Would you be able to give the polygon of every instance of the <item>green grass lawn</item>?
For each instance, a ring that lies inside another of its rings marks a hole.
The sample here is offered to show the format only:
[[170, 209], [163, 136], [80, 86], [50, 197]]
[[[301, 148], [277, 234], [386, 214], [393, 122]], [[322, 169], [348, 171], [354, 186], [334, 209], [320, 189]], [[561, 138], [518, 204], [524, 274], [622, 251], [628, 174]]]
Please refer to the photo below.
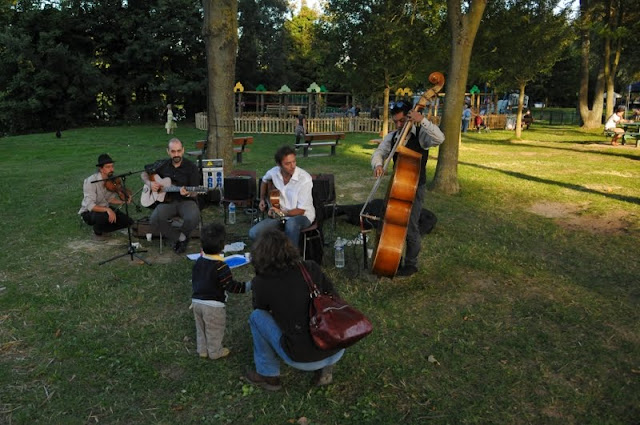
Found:
[[[332, 265], [332, 248], [326, 247], [325, 268], [344, 297], [371, 316], [375, 333], [350, 349], [336, 367], [332, 386], [320, 389], [310, 387], [311, 375], [283, 366], [283, 392], [267, 393], [242, 381], [243, 372], [252, 367], [252, 346], [247, 320], [251, 307], [250, 295], [230, 295], [225, 342], [233, 353], [221, 361], [200, 360], [195, 353], [195, 330], [189, 306], [191, 262], [142, 239], [151, 267], [125, 257], [101, 266], [97, 263], [126, 251], [126, 236], [119, 234], [106, 243], [91, 240], [91, 229], [78, 219], [83, 179], [92, 173], [99, 153], [108, 152], [116, 161], [116, 173], [141, 170], [144, 165], [164, 157], [167, 137], [162, 126], [92, 128], [66, 131], [59, 140], [52, 133], [0, 138], [0, 203], [3, 223], [0, 282], [0, 423], [13, 424], [281, 424], [296, 423], [323, 424], [637, 424], [640, 415], [640, 148], [608, 146], [600, 131], [585, 132], [573, 127], [547, 127], [536, 124], [517, 141], [510, 131], [463, 135], [458, 170], [461, 192], [453, 197], [429, 192], [424, 205], [439, 217], [435, 230], [424, 238], [419, 273], [408, 279], [377, 279], [363, 269], [360, 245], [347, 249], [347, 267], [338, 271]], [[312, 172], [335, 173], [339, 204], [363, 203], [374, 183], [368, 161], [374, 148], [369, 134], [349, 134], [335, 157], [298, 158], [298, 166]], [[257, 135], [242, 167], [260, 174], [273, 165], [273, 153], [279, 145], [293, 142], [293, 136]], [[338, 217], [335, 230], [325, 226], [326, 239], [355, 238], [359, 230]], [[229, 242], [247, 241], [249, 217], [240, 213], [236, 225], [228, 226]], [[189, 149], [204, 134], [183, 124], [176, 132]], [[204, 222], [223, 219], [219, 206], [204, 209]], [[233, 270], [238, 279], [252, 278], [250, 267]], [[434, 176], [437, 148], [429, 161], [429, 180]], [[136, 191], [142, 182], [134, 175], [126, 183]], [[131, 214], [136, 220], [150, 213], [132, 207]]]

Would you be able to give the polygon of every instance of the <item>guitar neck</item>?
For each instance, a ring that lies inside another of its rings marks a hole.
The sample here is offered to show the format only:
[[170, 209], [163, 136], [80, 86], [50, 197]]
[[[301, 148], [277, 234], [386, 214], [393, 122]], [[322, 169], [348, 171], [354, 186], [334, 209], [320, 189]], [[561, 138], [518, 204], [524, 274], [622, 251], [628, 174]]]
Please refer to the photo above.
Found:
[[[195, 186], [191, 187], [187, 186], [184, 188], [189, 192], [200, 192], [207, 191], [207, 188], [203, 186]], [[167, 186], [162, 188], [162, 191], [167, 192], [180, 192], [182, 186], [178, 186], [170, 185], [172, 186]]]

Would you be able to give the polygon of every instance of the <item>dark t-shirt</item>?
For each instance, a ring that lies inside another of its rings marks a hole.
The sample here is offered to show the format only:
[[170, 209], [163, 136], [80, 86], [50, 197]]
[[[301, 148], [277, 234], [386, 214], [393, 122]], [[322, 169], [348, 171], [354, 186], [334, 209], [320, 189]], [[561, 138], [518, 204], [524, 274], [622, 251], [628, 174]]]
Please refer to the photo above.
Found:
[[[201, 176], [198, 168], [194, 163], [184, 157], [179, 167], [174, 167], [171, 160], [166, 161], [156, 169], [156, 173], [162, 178], [170, 177], [171, 181], [171, 184], [177, 186], [199, 186]], [[181, 196], [179, 192], [169, 192], [165, 198], [165, 202], [170, 202], [176, 200], [190, 200], [195, 201], [194, 198]]]

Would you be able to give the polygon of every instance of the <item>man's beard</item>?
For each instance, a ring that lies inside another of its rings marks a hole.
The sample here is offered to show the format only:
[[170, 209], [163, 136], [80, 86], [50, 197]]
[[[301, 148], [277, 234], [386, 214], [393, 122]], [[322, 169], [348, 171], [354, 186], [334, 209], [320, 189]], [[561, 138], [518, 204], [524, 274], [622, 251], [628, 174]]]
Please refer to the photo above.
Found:
[[181, 162], [182, 161], [182, 157], [178, 156], [172, 158], [173, 163], [177, 164]]

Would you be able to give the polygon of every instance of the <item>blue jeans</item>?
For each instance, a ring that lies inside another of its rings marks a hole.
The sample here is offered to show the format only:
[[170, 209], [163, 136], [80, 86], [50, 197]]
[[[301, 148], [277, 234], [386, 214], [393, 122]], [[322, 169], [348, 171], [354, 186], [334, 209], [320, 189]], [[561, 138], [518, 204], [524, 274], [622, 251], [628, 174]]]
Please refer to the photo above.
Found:
[[468, 127], [469, 129], [470, 120], [471, 119], [462, 119], [462, 132], [467, 132]]
[[249, 321], [250, 326], [253, 337], [254, 359], [256, 370], [260, 375], [273, 377], [280, 375], [280, 363], [278, 356], [287, 364], [294, 368], [305, 371], [312, 371], [320, 369], [338, 362], [346, 350], [343, 349], [331, 356], [319, 361], [302, 363], [291, 360], [280, 344], [282, 332], [270, 313], [264, 310], [256, 309], [250, 314]]
[[[298, 247], [301, 230], [312, 225], [308, 218], [303, 215], [299, 215], [297, 216], [289, 217], [285, 222], [284, 231], [287, 236], [292, 242], [295, 247]], [[280, 228], [281, 224], [281, 220], [277, 219], [266, 218], [253, 226], [249, 231], [249, 238], [255, 241], [264, 230], [275, 228]]]

